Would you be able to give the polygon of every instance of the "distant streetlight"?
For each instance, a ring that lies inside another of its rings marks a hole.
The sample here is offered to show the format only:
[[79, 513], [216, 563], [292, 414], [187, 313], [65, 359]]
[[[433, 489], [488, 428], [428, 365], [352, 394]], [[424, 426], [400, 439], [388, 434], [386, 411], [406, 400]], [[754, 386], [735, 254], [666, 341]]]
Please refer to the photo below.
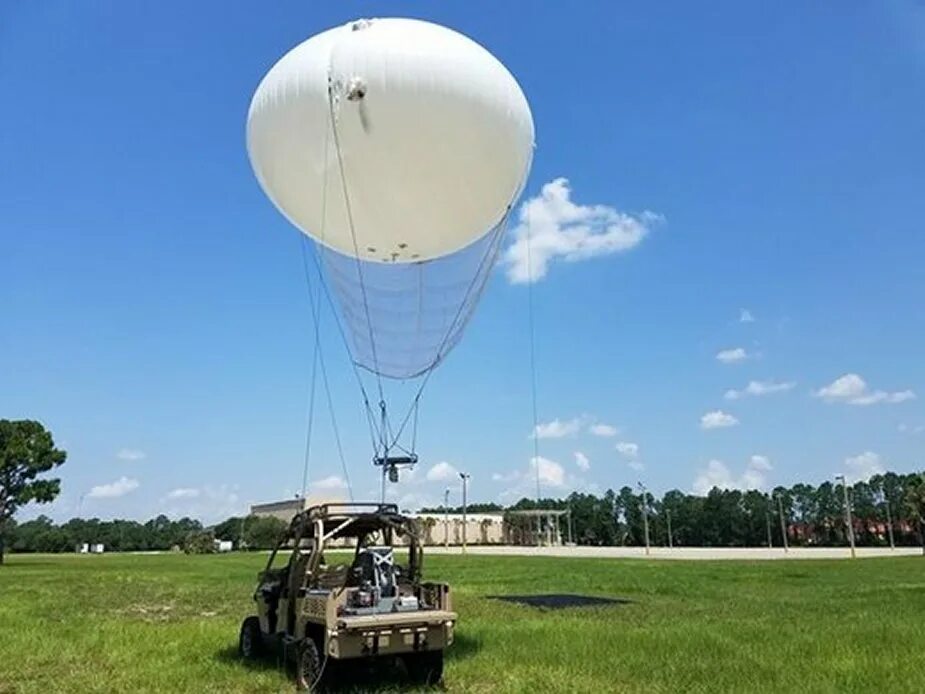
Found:
[[449, 534], [448, 530], [449, 526], [449, 498], [450, 490], [448, 486], [444, 493], [444, 530], [445, 540], [444, 542], [445, 548], [448, 548], [448, 542]]
[[891, 508], [889, 500], [883, 487], [881, 485], [881, 494], [884, 500], [887, 516], [887, 525], [890, 548], [891, 550], [895, 550], [894, 536], [893, 531], [893, 523], [891, 513]]
[[767, 541], [767, 545], [769, 549], [773, 547], [772, 541], [771, 528], [771, 523], [770, 518], [771, 514], [769, 509], [766, 509], [766, 523]]
[[782, 536], [783, 547], [786, 554], [789, 552], [787, 525], [784, 516], [782, 504], [782, 499], [780, 494], [774, 494], [777, 500]]
[[667, 525], [668, 543], [669, 549], [673, 548], [673, 543], [671, 521], [671, 514], [670, 509], [666, 509]]
[[572, 521], [572, 513], [570, 505], [568, 508], [568, 536], [569, 540], [568, 541], [570, 546], [574, 544], [573, 538]]
[[852, 558], [856, 558], [855, 540], [853, 528], [852, 516], [850, 503], [845, 476], [841, 474], [835, 476], [836, 481], [840, 480], [842, 484], [844, 501], [845, 517], [850, 548]]
[[642, 493], [642, 507], [644, 527], [645, 551], [646, 556], [650, 554], [650, 545], [648, 519], [648, 496], [646, 488], [640, 480], [637, 484]]
[[467, 544], [467, 485], [471, 475], [467, 473], [460, 472], [459, 475], [461, 480], [462, 486], [462, 552], [466, 554]]

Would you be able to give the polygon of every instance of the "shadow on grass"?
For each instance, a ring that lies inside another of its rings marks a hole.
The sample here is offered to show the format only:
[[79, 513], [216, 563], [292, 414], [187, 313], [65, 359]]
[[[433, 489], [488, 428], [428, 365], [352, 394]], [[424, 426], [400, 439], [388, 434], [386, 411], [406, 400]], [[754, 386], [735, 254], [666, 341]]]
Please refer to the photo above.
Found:
[[623, 605], [632, 603], [627, 598], [620, 598], [566, 594], [537, 594], [535, 595], [487, 595], [488, 599], [497, 600], [548, 610], [554, 610], [581, 607], [591, 607], [609, 605]]
[[[54, 565], [59, 565], [65, 563], [55, 558], [34, 558], [34, 555], [23, 553], [14, 554], [6, 553], [3, 563], [0, 563], [0, 571], [4, 571], [12, 569], [21, 569], [44, 568]], [[25, 561], [19, 560], [23, 557], [28, 557]]]
[[285, 669], [285, 664], [281, 656], [277, 658], [274, 653], [268, 653], [259, 658], [251, 659], [244, 658], [239, 654], [237, 646], [230, 646], [219, 650], [216, 654], [215, 659], [223, 664], [228, 664], [237, 666], [256, 671], [281, 670]]
[[[444, 691], [444, 686], [436, 686], [424, 689], [409, 682], [406, 669], [392, 658], [328, 661], [320, 691], [340, 694], [353, 693]], [[291, 679], [291, 669], [273, 651], [256, 660], [245, 659], [240, 656], [236, 647], [229, 646], [217, 652], [215, 658], [224, 664], [231, 664], [257, 671], [285, 671]], [[453, 644], [446, 652], [446, 662], [451, 663], [472, 657], [481, 650], [481, 643], [476, 639], [457, 633]]]
[[465, 660], [478, 654], [482, 647], [481, 641], [463, 633], [455, 632], [453, 645], [446, 651], [446, 660], [449, 662]]

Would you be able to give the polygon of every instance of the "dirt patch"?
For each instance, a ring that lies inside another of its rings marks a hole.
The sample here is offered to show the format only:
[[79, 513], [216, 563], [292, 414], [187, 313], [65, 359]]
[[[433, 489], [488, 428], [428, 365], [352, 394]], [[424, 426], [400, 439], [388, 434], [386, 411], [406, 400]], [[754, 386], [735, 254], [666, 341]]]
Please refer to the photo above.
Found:
[[589, 607], [616, 604], [630, 604], [630, 600], [623, 598], [612, 598], [593, 596], [587, 596], [571, 594], [541, 594], [537, 595], [500, 595], [486, 596], [490, 599], [499, 600], [507, 602], [545, 609], [560, 609], [578, 607]]
[[168, 621], [174, 619], [178, 616], [174, 610], [174, 606], [170, 604], [135, 604], [121, 610], [117, 610], [117, 613], [145, 621], [152, 622], [159, 622]]

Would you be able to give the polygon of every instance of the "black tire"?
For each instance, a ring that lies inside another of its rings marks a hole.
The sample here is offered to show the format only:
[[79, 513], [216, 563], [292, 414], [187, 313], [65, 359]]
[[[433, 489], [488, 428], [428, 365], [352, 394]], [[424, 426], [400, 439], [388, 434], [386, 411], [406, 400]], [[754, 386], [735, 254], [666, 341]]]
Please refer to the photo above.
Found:
[[319, 684], [321, 672], [321, 660], [317, 646], [311, 638], [306, 638], [298, 645], [295, 661], [295, 674], [296, 688], [301, 691], [310, 691]]
[[404, 660], [409, 677], [413, 683], [430, 686], [439, 684], [442, 680], [444, 659], [442, 650], [438, 651], [426, 651], [405, 655]]
[[261, 656], [263, 652], [263, 638], [258, 617], [254, 616], [250, 616], [245, 619], [242, 624], [239, 637], [239, 654], [246, 659], [255, 659]]

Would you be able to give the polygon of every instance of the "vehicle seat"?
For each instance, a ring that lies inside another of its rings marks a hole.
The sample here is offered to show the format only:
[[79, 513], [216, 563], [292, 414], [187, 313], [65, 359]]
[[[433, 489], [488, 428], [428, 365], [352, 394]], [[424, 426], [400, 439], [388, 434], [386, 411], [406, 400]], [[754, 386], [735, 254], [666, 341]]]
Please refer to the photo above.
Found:
[[396, 575], [394, 561], [394, 552], [392, 547], [381, 546], [379, 547], [369, 547], [361, 549], [357, 556], [357, 565], [361, 570], [361, 581], [368, 582], [379, 590], [380, 597], [393, 597], [397, 596], [396, 581]]

